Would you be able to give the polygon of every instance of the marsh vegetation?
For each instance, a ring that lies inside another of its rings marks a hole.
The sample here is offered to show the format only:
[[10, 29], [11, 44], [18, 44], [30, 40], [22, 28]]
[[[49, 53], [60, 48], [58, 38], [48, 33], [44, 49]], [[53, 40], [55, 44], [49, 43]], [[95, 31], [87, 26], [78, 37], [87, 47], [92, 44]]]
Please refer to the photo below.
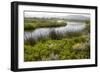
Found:
[[81, 59], [89, 59], [90, 57], [90, 21], [78, 22], [68, 22], [68, 20], [66, 19], [50, 18], [24, 18], [24, 61], [40, 61], [57, 60], [64, 60]]

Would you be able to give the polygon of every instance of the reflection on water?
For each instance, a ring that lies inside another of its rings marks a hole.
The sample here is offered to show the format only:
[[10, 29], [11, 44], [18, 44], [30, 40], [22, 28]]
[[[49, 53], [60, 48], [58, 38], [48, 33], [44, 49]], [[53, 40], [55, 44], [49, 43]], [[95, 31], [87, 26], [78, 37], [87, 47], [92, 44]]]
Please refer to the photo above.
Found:
[[67, 22], [67, 25], [65, 26], [52, 28], [38, 28], [32, 31], [25, 31], [24, 34], [24, 40], [27, 40], [31, 38], [36, 40], [40, 37], [44, 37], [45, 38], [49, 36], [51, 31], [53, 30], [56, 34], [59, 34], [60, 32], [61, 35], [67, 33], [71, 32], [69, 33], [73, 32], [77, 32], [81, 31], [85, 29], [86, 25], [84, 22]]

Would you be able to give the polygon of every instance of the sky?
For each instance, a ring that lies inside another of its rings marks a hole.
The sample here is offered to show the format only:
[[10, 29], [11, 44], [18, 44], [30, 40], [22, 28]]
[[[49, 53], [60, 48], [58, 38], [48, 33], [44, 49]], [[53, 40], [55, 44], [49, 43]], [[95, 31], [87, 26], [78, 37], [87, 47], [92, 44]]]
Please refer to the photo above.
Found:
[[64, 13], [66, 12], [62, 13], [50, 12], [38, 12], [34, 11], [36, 12], [32, 11], [24, 11], [24, 17], [40, 17], [38, 18], [45, 17], [45, 18], [49, 17], [47, 18], [52, 17], [52, 18], [59, 17], [65, 17], [69, 15], [80, 15], [88, 17], [90, 17], [90, 14], [86, 14], [82, 13], [81, 14], [77, 13], [67, 13], [69, 12]]

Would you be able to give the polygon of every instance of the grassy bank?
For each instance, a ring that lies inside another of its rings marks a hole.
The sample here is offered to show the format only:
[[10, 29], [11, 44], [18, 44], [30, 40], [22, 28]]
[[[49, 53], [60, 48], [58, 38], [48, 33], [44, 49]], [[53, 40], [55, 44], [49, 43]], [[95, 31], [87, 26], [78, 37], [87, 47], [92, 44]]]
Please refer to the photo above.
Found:
[[63, 20], [55, 19], [50, 19], [36, 18], [25, 18], [24, 23], [24, 30], [33, 30], [37, 28], [48, 27], [56, 27], [65, 26], [66, 24], [67, 23]]

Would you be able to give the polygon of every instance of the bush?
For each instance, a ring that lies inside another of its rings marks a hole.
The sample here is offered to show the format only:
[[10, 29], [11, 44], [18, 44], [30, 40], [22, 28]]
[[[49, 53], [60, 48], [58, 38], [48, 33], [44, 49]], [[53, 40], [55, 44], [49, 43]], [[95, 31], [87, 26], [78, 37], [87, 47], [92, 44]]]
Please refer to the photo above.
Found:
[[[87, 36], [78, 36], [80, 37], [68, 38], [57, 40], [53, 40], [49, 39], [44, 42], [40, 41], [38, 42], [34, 45], [25, 44], [24, 49], [24, 60], [27, 61], [39, 61], [54, 60], [63, 60], [67, 59], [65, 60], [70, 59], [86, 59], [90, 58], [90, 45], [91, 44], [87, 43]], [[76, 48], [80, 48], [80, 51], [79, 49], [77, 50]]]

